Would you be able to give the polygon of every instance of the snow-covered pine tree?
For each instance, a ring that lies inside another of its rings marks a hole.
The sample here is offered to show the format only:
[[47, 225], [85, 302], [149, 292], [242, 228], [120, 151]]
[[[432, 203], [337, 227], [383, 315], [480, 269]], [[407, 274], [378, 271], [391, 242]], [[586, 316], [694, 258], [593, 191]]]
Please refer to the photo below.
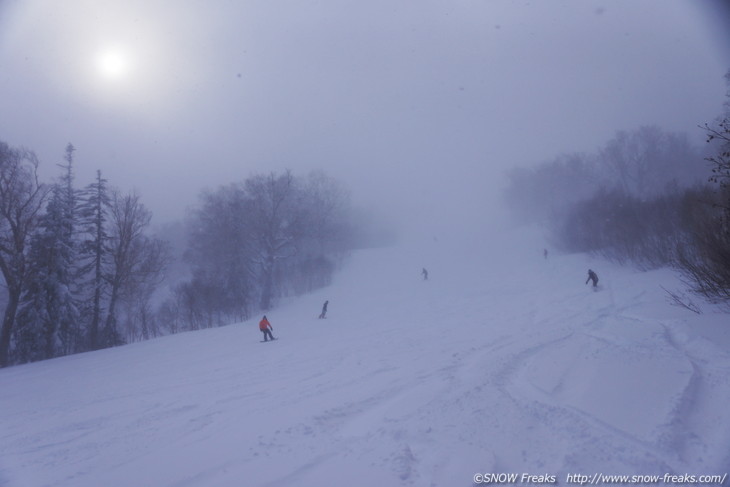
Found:
[[66, 163], [60, 166], [64, 171], [58, 183], [53, 185], [50, 198], [45, 212], [40, 218], [38, 232], [32, 237], [29, 258], [30, 274], [26, 291], [23, 296], [18, 317], [19, 323], [16, 345], [18, 358], [21, 362], [46, 359], [75, 352], [79, 345], [79, 313], [75, 296], [73, 294], [75, 273], [76, 251], [75, 233], [76, 223], [76, 192], [73, 187], [73, 145], [68, 143], [65, 156]]
[[79, 210], [80, 226], [86, 237], [81, 243], [79, 256], [82, 263], [80, 270], [84, 281], [84, 308], [89, 321], [85, 322], [87, 349], [95, 350], [103, 346], [99, 336], [103, 310], [103, 298], [108, 286], [104, 276], [104, 268], [110, 257], [108, 244], [109, 240], [106, 227], [110, 203], [110, 198], [106, 179], [102, 178], [101, 171], [97, 171], [96, 181], [88, 185], [83, 191], [79, 200]]

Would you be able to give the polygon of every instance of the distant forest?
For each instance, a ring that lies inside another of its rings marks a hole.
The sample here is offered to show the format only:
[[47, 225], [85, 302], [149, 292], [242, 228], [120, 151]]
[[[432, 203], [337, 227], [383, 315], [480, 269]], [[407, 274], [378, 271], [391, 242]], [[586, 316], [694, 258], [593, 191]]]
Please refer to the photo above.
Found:
[[[707, 145], [702, 149], [692, 146], [684, 134], [670, 133], [653, 126], [619, 132], [595, 153], [563, 155], [533, 168], [519, 168], [511, 171], [505, 197], [508, 205], [519, 220], [545, 225], [554, 246], [562, 251], [595, 253], [613, 261], [646, 269], [668, 266], [678, 269], [691, 292], [708, 300], [730, 306], [730, 72], [727, 73], [728, 100], [724, 105], [724, 115], [702, 127], [707, 137]], [[699, 313], [699, 307], [683, 293], [668, 291], [675, 303]]]
[[371, 231], [375, 226], [350, 206], [348, 193], [337, 181], [318, 171], [299, 178], [289, 172], [254, 175], [243, 181], [201, 194], [199, 204], [183, 225], [182, 236], [166, 235], [164, 239], [150, 235], [151, 214], [138, 195], [113, 189], [99, 171], [94, 181], [80, 190], [75, 187], [73, 165], [76, 148], [68, 144], [58, 180], [48, 185], [39, 181], [37, 156], [30, 150], [14, 148], [0, 141], [0, 269], [6, 292], [0, 298], [3, 320], [0, 335], [0, 367], [100, 349], [170, 333], [228, 324], [249, 318], [254, 313], [270, 309], [283, 296], [301, 294], [329, 284], [335, 269], [348, 250], [388, 237], [387, 230]]

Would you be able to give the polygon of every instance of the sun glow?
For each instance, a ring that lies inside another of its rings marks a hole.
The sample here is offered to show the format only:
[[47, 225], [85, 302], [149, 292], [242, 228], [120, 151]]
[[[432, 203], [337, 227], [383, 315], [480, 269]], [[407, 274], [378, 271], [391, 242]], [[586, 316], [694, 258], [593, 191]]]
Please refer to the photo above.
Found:
[[154, 36], [138, 33], [135, 38], [117, 34], [118, 39], [111, 41], [98, 40], [94, 42], [88, 42], [78, 50], [84, 52], [84, 79], [79, 81], [78, 85], [86, 100], [100, 106], [139, 113], [151, 113], [154, 106], [154, 112], [162, 114], [170, 108], [165, 103], [167, 92], [164, 88], [167, 78], [161, 76], [160, 61], [167, 59], [167, 45]]
[[130, 62], [129, 57], [125, 51], [117, 48], [109, 48], [101, 51], [98, 55], [96, 61], [96, 65], [99, 72], [105, 79], [117, 80], [125, 77], [128, 75], [130, 68]]

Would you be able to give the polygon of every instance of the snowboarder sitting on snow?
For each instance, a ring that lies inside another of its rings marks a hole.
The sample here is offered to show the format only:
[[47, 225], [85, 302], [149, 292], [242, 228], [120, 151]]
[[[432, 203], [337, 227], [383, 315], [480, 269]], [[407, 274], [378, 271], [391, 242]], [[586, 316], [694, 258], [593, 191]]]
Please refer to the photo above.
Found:
[[597, 287], [598, 277], [596, 273], [590, 269], [588, 271], [588, 278], [585, 283], [586, 285], [589, 281], [593, 281], [593, 288]]
[[324, 319], [327, 311], [328, 304], [328, 300], [324, 302], [321, 314], [319, 315], [319, 319]]
[[268, 318], [264, 315], [262, 319], [259, 324], [260, 330], [264, 335], [264, 341], [268, 341], [268, 338], [271, 338], [271, 340], [275, 340], [271, 332], [273, 328], [267, 319]]

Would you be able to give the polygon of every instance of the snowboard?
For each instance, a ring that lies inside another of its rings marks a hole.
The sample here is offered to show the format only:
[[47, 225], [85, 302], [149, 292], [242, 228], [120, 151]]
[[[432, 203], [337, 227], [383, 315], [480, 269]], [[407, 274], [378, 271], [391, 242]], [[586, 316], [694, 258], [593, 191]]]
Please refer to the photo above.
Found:
[[261, 343], [274, 341], [278, 339], [279, 338], [274, 338], [270, 340], [262, 340], [260, 341]]

